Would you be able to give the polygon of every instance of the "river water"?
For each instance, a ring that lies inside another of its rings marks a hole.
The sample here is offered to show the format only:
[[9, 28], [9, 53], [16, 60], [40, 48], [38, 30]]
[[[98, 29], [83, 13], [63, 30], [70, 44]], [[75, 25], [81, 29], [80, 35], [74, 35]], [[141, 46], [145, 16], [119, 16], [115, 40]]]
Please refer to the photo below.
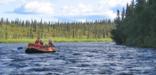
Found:
[[[57, 50], [55, 53], [34, 54], [26, 54], [25, 52], [26, 44], [24, 43], [19, 43], [5, 44], [1, 43], [0, 46], [0, 75], [156, 75], [156, 51], [155, 49], [143, 48], [136, 48], [123, 46], [119, 45], [115, 45], [114, 43], [92, 42], [81, 42], [77, 43], [55, 43]], [[24, 47], [24, 49], [16, 49], [19, 47]]]

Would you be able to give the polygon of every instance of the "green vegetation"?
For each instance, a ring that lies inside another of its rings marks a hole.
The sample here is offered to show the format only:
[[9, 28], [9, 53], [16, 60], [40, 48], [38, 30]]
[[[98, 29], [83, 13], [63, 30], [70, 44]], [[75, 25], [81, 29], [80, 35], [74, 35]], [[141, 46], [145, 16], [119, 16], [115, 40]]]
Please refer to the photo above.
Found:
[[115, 28], [112, 32], [113, 37], [112, 37], [114, 41], [118, 44], [124, 44], [132, 46], [147, 47], [152, 47], [156, 48], [156, 17], [156, 0], [136, 0], [136, 2], [133, 0], [131, 4], [126, 6], [128, 7], [126, 9], [125, 11], [124, 8], [121, 14], [119, 10], [118, 9], [117, 14], [118, 16], [115, 21], [116, 25], [116, 30]]
[[38, 22], [39, 21], [34, 20], [30, 21], [22, 21], [18, 19], [10, 21], [7, 19], [1, 18], [0, 23], [0, 42], [33, 42], [37, 37], [41, 37], [42, 39], [46, 40], [50, 38], [53, 38], [54, 41], [59, 42], [81, 42], [97, 42], [101, 41], [102, 42], [107, 41], [111, 41], [110, 36], [111, 38], [111, 32], [114, 27], [113, 23], [109, 20], [102, 20], [93, 22], [79, 23], [81, 22], [69, 23], [56, 23], [46, 22], [42, 22], [42, 20]]
[[[85, 39], [80, 38], [82, 39], [70, 38], [72, 39], [68, 38], [53, 38], [54, 42], [112, 42], [112, 39], [111, 38], [107, 38], [95, 39], [90, 39], [92, 38], [88, 39], [83, 38]], [[32, 43], [37, 39], [0, 39], [0, 42], [7, 43], [28, 43], [28, 42]], [[48, 42], [48, 39], [41, 39], [45, 42]]]

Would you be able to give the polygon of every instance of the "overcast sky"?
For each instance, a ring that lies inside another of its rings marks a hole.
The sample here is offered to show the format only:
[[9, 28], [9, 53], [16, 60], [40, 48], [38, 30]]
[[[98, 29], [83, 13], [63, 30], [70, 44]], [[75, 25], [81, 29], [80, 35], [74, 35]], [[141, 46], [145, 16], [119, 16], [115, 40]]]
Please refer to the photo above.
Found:
[[56, 21], [70, 22], [75, 21], [82, 22], [95, 20], [100, 19], [111, 19], [113, 20], [116, 16], [116, 11], [117, 9], [121, 9], [126, 6], [126, 4], [131, 2], [131, 0], [0, 0], [0, 17], [8, 18], [10, 19], [14, 19], [18, 18], [24, 20], [29, 20], [34, 19], [38, 20], [51, 21], [58, 22]]

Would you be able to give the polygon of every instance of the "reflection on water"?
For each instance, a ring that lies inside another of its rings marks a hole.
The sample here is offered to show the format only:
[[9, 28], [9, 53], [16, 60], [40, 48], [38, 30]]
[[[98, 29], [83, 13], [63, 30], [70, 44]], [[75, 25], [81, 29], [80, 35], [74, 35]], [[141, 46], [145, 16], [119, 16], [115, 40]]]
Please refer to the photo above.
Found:
[[85, 42], [87, 43], [56, 43], [56, 46], [58, 50], [54, 53], [36, 54], [25, 54], [24, 49], [18, 50], [17, 47], [26, 47], [26, 44], [18, 43], [20, 44], [0, 44], [0, 66], [1, 70], [0, 71], [0, 75], [156, 75], [156, 50], [152, 49], [142, 48], [134, 48], [123, 46], [116, 45], [113, 43], [89, 43]]

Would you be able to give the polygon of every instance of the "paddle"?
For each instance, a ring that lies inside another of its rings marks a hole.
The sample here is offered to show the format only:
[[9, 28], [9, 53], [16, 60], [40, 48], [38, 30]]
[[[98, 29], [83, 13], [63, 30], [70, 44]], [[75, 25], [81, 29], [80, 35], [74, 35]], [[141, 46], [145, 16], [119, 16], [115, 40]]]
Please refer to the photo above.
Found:
[[23, 47], [17, 47], [18, 50], [23, 49]]

